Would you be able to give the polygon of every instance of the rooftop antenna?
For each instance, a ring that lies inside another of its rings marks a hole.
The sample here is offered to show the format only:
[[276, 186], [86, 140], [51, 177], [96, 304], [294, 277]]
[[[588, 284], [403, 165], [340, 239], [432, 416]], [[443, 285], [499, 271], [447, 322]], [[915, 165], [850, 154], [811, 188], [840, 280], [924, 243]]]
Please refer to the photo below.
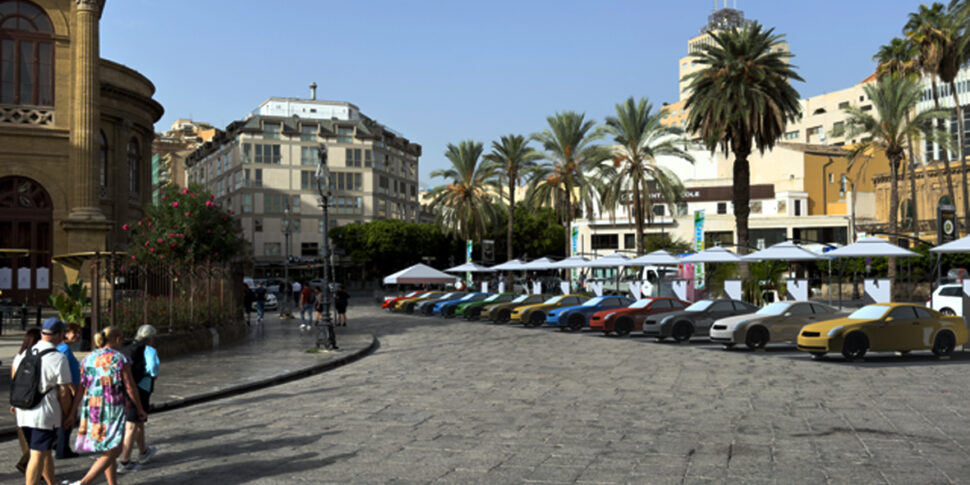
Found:
[[311, 92], [311, 100], [316, 100], [316, 92], [318, 85], [314, 82], [313, 82], [309, 85]]

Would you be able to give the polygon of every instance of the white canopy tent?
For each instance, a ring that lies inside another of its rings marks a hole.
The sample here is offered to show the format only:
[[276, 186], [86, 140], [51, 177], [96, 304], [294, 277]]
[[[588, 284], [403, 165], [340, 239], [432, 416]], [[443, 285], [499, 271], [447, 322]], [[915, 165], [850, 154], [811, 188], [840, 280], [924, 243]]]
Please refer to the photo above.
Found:
[[966, 236], [966, 237], [940, 245], [930, 249], [931, 252], [944, 254], [953, 253], [970, 253], [970, 236]]
[[521, 270], [524, 263], [518, 259], [513, 259], [491, 267], [492, 270], [497, 271], [516, 271]]
[[383, 278], [383, 283], [388, 285], [397, 284], [433, 284], [456, 283], [458, 278], [420, 263]]
[[630, 265], [630, 259], [627, 257], [619, 253], [614, 253], [599, 258], [595, 260], [587, 262], [584, 267], [597, 268], [615, 268]]
[[628, 261], [628, 265], [633, 266], [643, 266], [656, 265], [660, 266], [665, 265], [669, 266], [673, 265], [677, 265], [681, 263], [680, 259], [666, 251], [661, 249]]
[[586, 267], [590, 261], [586, 258], [581, 256], [571, 256], [571, 257], [561, 260], [551, 264], [550, 267], [552, 269], [568, 269]]
[[814, 261], [829, 259], [819, 255], [803, 248], [790, 241], [784, 241], [771, 246], [767, 248], [741, 257], [745, 261]]
[[539, 270], [556, 269], [552, 264], [556, 263], [548, 258], [544, 257], [529, 262], [522, 265], [521, 269], [526, 270]]
[[839, 258], [846, 257], [918, 257], [921, 255], [914, 252], [895, 245], [883, 239], [876, 237], [864, 237], [851, 244], [828, 252], [826, 256]]
[[457, 266], [444, 270], [444, 271], [449, 273], [453, 272], [462, 273], [468, 272], [473, 273], [482, 273], [495, 272], [495, 269], [490, 268], [471, 262], [470, 262]]
[[680, 259], [680, 264], [716, 263], [735, 263], [742, 262], [742, 259], [736, 254], [722, 247], [716, 246], [685, 257]]

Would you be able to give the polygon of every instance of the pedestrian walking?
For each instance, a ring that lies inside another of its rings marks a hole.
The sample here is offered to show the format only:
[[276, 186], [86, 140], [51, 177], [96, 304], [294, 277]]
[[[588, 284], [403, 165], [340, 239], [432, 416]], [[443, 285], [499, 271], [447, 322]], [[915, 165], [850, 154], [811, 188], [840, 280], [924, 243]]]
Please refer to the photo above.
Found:
[[[146, 324], [139, 327], [134, 341], [129, 347], [130, 352], [125, 354], [130, 357], [133, 378], [136, 384], [140, 402], [146, 414], [150, 408], [150, 400], [159, 369], [159, 360], [157, 350], [153, 345], [157, 330], [151, 325]], [[145, 424], [148, 419], [141, 419], [133, 406], [129, 406], [126, 410], [126, 426], [121, 455], [119, 459], [118, 473], [125, 473], [139, 470], [140, 466], [146, 464], [158, 451], [157, 446], [146, 446], [145, 433]], [[139, 450], [137, 461], [131, 461], [132, 452], [136, 443]]]
[[70, 409], [68, 421], [73, 422], [78, 414], [78, 406], [81, 407], [76, 449], [102, 453], [81, 480], [74, 481], [69, 485], [89, 485], [103, 472], [109, 485], [117, 484], [116, 461], [121, 452], [124, 432], [126, 403], [134, 407], [140, 420], [146, 418], [133, 377], [129, 360], [120, 350], [122, 345], [122, 332], [115, 327], [107, 327], [95, 335], [94, 342], [97, 348], [83, 360], [80, 385]]
[[251, 315], [253, 304], [256, 298], [253, 289], [248, 285], [244, 283], [244, 293], [243, 297], [244, 307], [244, 311], [246, 318], [247, 324], [251, 323]]
[[344, 289], [343, 285], [340, 284], [334, 296], [334, 300], [336, 312], [336, 325], [346, 327], [347, 323], [346, 311], [350, 296]]
[[[16, 469], [25, 475], [30, 457], [30, 448], [22, 429], [18, 426], [17, 430], [19, 443], [21, 448], [22, 454], [20, 459], [16, 465]], [[16, 358], [20, 358], [40, 340], [41, 336], [40, 329], [35, 327], [27, 330], [24, 336], [21, 347]], [[16, 418], [16, 408], [11, 405], [10, 411]], [[14, 376], [14, 368], [11, 368], [11, 381]], [[53, 480], [51, 476], [48, 481]]]
[[[69, 367], [66, 357], [55, 349], [62, 342], [65, 324], [55, 317], [51, 317], [43, 322], [40, 340], [29, 349], [15, 358], [13, 363], [14, 377], [11, 386], [11, 404], [22, 404], [21, 398], [38, 391], [43, 394], [38, 403], [30, 408], [16, 407], [17, 425], [22, 431], [30, 449], [30, 456], [26, 471], [26, 485], [38, 485], [42, 476], [49, 485], [55, 484], [54, 462], [52, 454], [56, 439], [56, 429], [64, 425], [71, 426], [71, 418], [63, 422], [64, 411], [71, 405], [73, 389]], [[23, 372], [19, 376], [17, 372], [22, 364], [31, 371], [39, 369], [39, 374]]]
[[300, 300], [302, 293], [302, 286], [298, 281], [294, 281], [292, 285], [292, 300], [294, 305], [300, 305]]
[[312, 290], [309, 284], [305, 284], [300, 293], [299, 303], [300, 307], [301, 329], [309, 329], [313, 320], [314, 304], [314, 290]]
[[257, 287], [254, 291], [256, 301], [258, 321], [262, 321], [264, 317], [265, 306], [266, 298], [267, 291], [264, 285], [264, 282], [259, 282]]
[[[77, 388], [79, 383], [80, 375], [80, 368], [79, 363], [69, 346], [80, 340], [81, 332], [80, 326], [74, 323], [67, 325], [65, 330], [64, 339], [57, 347], [58, 352], [62, 353], [67, 360], [71, 376], [72, 387]], [[57, 429], [57, 440], [55, 448], [55, 459], [62, 459], [74, 458], [79, 456], [76, 452], [72, 451], [69, 443], [72, 427], [66, 425]]]

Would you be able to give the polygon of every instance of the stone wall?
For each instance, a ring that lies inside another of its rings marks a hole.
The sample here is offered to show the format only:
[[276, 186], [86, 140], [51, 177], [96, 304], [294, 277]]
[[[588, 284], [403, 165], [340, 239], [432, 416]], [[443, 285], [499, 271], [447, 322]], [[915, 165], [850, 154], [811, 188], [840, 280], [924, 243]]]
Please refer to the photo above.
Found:
[[155, 346], [161, 359], [189, 353], [210, 350], [219, 346], [237, 342], [247, 337], [250, 327], [242, 321], [202, 330], [170, 335], [159, 335], [155, 340]]

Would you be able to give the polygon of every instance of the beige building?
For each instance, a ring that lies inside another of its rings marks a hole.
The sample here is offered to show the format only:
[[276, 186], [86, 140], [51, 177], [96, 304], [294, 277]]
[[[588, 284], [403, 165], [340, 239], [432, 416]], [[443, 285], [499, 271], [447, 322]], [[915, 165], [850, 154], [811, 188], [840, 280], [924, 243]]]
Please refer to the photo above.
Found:
[[[418, 168], [421, 146], [368, 117], [351, 103], [315, 100], [315, 93], [310, 99], [270, 98], [244, 119], [232, 123], [187, 158], [188, 183], [198, 183], [215, 194], [217, 203], [236, 212], [241, 223], [244, 236], [252, 245], [257, 268], [278, 267], [287, 255], [308, 260], [319, 258], [323, 222], [316, 182], [320, 145], [326, 146], [331, 196], [329, 219], [331, 227], [388, 218], [415, 222], [421, 213], [418, 198]], [[290, 235], [288, 248], [284, 231], [288, 226]]]
[[186, 184], [186, 158], [205, 142], [212, 140], [218, 131], [207, 123], [196, 122], [188, 119], [178, 119], [172, 124], [171, 129], [163, 133], [157, 133], [152, 143], [152, 199], [154, 204], [158, 202], [162, 189], [170, 185], [184, 188]]
[[45, 302], [52, 288], [78, 277], [77, 267], [59, 262], [68, 254], [110, 249], [123, 250], [127, 243], [121, 224], [140, 218], [151, 194], [150, 151], [154, 132], [153, 125], [163, 114], [162, 106], [152, 98], [156, 89], [148, 79], [131, 68], [99, 57], [99, 27], [104, 0], [0, 0], [0, 249], [29, 250], [26, 255], [13, 257], [6, 253], [0, 254], [0, 289], [4, 296], [31, 304]]

